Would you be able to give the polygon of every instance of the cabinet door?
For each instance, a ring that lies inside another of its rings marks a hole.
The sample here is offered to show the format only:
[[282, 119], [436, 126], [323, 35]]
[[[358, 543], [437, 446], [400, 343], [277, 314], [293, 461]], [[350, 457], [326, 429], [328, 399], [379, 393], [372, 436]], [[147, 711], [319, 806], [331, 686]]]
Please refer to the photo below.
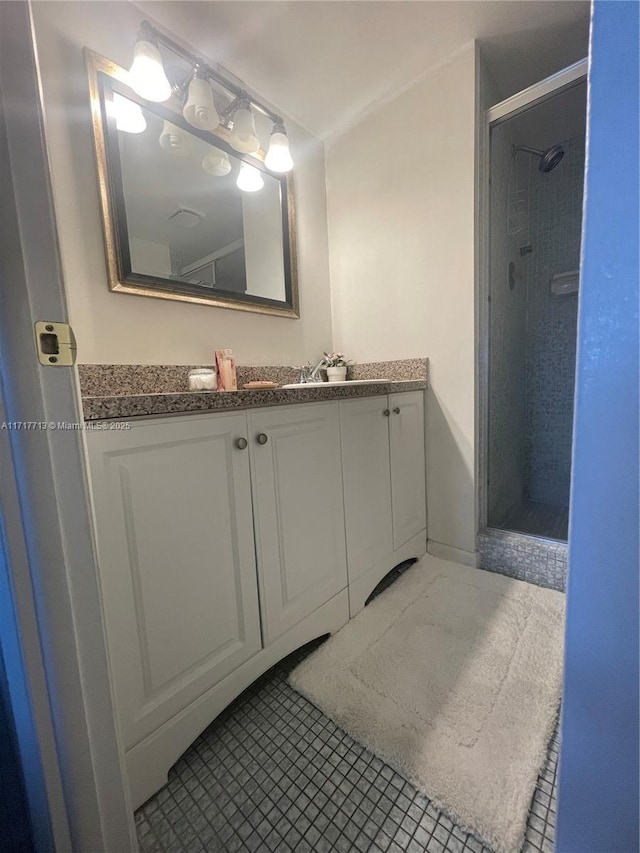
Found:
[[340, 413], [348, 568], [350, 582], [359, 577], [392, 553], [393, 540], [389, 434], [389, 418], [388, 398], [383, 396], [340, 401]]
[[424, 393], [419, 391], [394, 394], [389, 396], [390, 418], [390, 445], [394, 548], [397, 549], [426, 528]]
[[88, 436], [101, 579], [110, 654], [117, 704], [126, 747], [132, 746], [261, 649], [253, 532], [248, 450], [236, 447], [238, 438], [247, 436], [245, 414], [221, 414], [136, 422], [130, 430], [91, 431]]
[[271, 642], [346, 587], [347, 582], [338, 403], [329, 402], [263, 410], [249, 415], [258, 569], [265, 642]]

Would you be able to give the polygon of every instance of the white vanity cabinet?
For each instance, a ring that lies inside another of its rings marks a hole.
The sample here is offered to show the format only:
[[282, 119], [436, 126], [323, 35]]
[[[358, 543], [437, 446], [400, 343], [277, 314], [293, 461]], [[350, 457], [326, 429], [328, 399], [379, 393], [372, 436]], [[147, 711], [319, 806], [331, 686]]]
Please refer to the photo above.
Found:
[[402, 560], [425, 552], [423, 392], [282, 406], [238, 412], [215, 412], [133, 420], [129, 429], [114, 421], [86, 432], [95, 522], [96, 540], [111, 671], [133, 806], [137, 807], [165, 784], [168, 770], [208, 724], [255, 679], [289, 653], [316, 637], [336, 631], [359, 609], [382, 576]]
[[338, 402], [322, 402], [294, 406], [278, 407], [251, 412], [248, 417], [253, 481], [254, 513], [260, 594], [265, 642], [270, 643], [347, 586], [347, 575]]
[[393, 534], [394, 551], [398, 550], [408, 542], [426, 530], [425, 428], [424, 423], [424, 394], [420, 392], [405, 392], [389, 396], [390, 459], [391, 470]]
[[389, 420], [390, 413], [388, 396], [380, 396], [340, 401], [340, 413], [342, 440], [342, 456], [349, 580], [350, 584], [387, 558], [393, 550], [393, 527], [391, 482]]
[[342, 458], [350, 602], [350, 612], [352, 616], [360, 610], [377, 582], [394, 567], [404, 560], [422, 555], [426, 550], [426, 508], [424, 394], [420, 390], [390, 395], [340, 401], [340, 412], [342, 443]]
[[224, 414], [214, 416], [191, 416], [133, 422], [131, 428], [91, 431], [87, 434], [102, 588], [110, 656], [124, 748], [131, 748], [261, 649], [248, 452], [237, 447], [247, 435], [245, 414]]

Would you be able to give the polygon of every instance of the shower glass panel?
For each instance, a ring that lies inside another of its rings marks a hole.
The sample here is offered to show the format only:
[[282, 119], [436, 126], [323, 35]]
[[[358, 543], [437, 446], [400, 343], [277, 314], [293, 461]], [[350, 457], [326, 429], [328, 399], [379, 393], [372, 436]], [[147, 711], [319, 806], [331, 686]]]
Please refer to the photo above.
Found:
[[584, 162], [586, 110], [586, 86], [582, 83], [491, 128], [489, 335], [488, 491], [487, 518], [489, 527], [566, 541], [570, 490], [572, 430]]

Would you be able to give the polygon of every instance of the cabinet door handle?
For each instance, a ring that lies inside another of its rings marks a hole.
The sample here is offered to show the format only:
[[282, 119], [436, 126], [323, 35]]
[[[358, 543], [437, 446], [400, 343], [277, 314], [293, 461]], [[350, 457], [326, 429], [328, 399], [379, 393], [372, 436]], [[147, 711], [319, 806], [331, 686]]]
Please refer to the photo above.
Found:
[[395, 414], [399, 414], [400, 413], [400, 409], [399, 407], [395, 407], [393, 410]]
[[264, 433], [259, 433], [257, 437], [257, 441], [260, 445], [264, 445], [267, 444], [268, 440], [268, 436]]
[[242, 450], [246, 449], [248, 445], [247, 439], [243, 437], [239, 437], [235, 442], [237, 449]]
[[389, 409], [385, 409], [383, 410], [383, 414], [385, 417], [389, 417], [390, 415], [390, 411]]

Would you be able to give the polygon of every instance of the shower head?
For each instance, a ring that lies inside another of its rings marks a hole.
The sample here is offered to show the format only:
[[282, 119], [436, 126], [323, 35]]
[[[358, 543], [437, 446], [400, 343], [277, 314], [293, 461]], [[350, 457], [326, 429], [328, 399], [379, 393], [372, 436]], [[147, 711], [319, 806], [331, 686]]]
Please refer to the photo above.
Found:
[[553, 170], [560, 162], [563, 158], [565, 153], [563, 147], [560, 145], [553, 145], [545, 151], [541, 155], [538, 167], [540, 172], [547, 173]]
[[514, 156], [520, 151], [539, 157], [538, 170], [543, 173], [547, 173], [553, 170], [560, 162], [564, 156], [565, 152], [561, 144], [556, 144], [545, 150], [536, 149], [525, 146], [514, 148]]

